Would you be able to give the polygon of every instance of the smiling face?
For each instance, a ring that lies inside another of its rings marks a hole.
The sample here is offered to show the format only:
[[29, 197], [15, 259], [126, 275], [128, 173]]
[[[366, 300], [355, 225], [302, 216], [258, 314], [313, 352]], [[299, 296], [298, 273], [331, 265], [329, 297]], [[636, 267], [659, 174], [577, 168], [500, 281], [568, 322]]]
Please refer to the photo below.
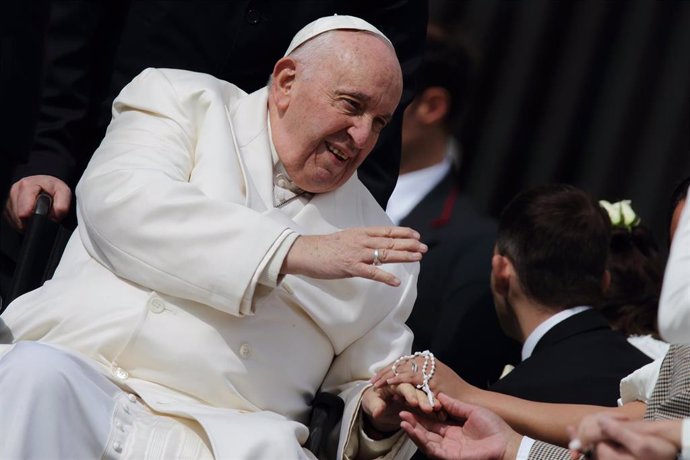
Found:
[[389, 121], [399, 101], [402, 88], [402, 79], [399, 64], [392, 49], [379, 38], [369, 33], [337, 30], [314, 39], [313, 49], [299, 50], [276, 63], [269, 93], [269, 110], [273, 139], [278, 155], [295, 184], [307, 192], [320, 193], [334, 190], [348, 180], [372, 150], [382, 129]]

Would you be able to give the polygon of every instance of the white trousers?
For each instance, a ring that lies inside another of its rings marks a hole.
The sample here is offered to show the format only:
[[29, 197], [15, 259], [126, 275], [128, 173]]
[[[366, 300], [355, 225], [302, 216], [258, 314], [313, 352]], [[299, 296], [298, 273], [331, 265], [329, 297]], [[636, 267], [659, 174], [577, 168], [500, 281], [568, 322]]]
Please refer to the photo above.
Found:
[[44, 344], [33, 342], [19, 342], [0, 359], [0, 459], [35, 459], [40, 460], [59, 459], [88, 460], [100, 458], [113, 459], [133, 458], [140, 459], [212, 459], [211, 452], [203, 438], [203, 432], [196, 422], [154, 414], [134, 395], [128, 394], [105, 377], [86, 361], [69, 352]]

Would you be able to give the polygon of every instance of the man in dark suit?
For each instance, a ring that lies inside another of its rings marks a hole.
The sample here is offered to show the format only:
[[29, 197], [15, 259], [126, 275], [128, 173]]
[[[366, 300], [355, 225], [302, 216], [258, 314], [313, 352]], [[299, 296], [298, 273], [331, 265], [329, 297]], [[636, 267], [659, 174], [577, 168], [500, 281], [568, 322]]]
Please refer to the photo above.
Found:
[[629, 343], [621, 333], [611, 330], [603, 316], [591, 307], [599, 304], [610, 279], [606, 267], [610, 235], [610, 221], [600, 206], [581, 190], [565, 185], [541, 186], [522, 193], [512, 200], [501, 214], [492, 266], [491, 282], [496, 308], [503, 330], [509, 335], [522, 343], [522, 362], [511, 372], [488, 389], [534, 401], [591, 404], [615, 407], [619, 394], [620, 379], [651, 361], [648, 357]]
[[457, 130], [470, 84], [471, 56], [462, 43], [444, 35], [438, 28], [430, 27], [427, 38], [427, 47], [420, 74], [419, 93], [405, 111], [400, 176], [386, 211], [394, 222], [417, 229], [429, 250], [421, 262], [417, 300], [407, 324], [415, 334], [414, 350], [428, 349], [471, 383], [484, 388], [498, 378], [504, 365], [519, 359], [519, 345], [501, 332], [495, 312], [488, 283], [492, 250], [495, 239], [496, 222], [477, 211], [467, 196], [462, 193], [458, 178], [460, 147], [453, 135]]

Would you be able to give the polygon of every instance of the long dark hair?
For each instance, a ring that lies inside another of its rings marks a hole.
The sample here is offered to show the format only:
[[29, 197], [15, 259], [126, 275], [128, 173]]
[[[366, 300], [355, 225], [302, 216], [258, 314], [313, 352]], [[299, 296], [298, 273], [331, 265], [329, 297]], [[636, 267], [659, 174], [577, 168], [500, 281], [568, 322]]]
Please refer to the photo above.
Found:
[[605, 295], [605, 301], [600, 310], [607, 318], [613, 329], [619, 330], [627, 336], [650, 334], [658, 338], [657, 313], [664, 269], [664, 257], [650, 230], [641, 224], [629, 229], [613, 227], [608, 263], [608, 269], [611, 275], [611, 284]]

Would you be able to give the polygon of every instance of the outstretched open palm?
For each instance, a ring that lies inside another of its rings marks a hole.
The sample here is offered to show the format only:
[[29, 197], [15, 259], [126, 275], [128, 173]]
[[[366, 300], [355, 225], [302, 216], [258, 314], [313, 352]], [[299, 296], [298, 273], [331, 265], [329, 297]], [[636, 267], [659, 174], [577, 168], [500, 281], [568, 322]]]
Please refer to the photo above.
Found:
[[443, 394], [439, 394], [439, 400], [448, 414], [453, 419], [446, 422], [440, 422], [419, 416], [409, 412], [402, 412], [400, 416], [403, 420], [402, 427], [425, 454], [433, 458], [471, 460], [502, 459], [508, 457], [506, 453], [519, 442], [519, 436], [497, 415], [486, 409], [457, 401]]

